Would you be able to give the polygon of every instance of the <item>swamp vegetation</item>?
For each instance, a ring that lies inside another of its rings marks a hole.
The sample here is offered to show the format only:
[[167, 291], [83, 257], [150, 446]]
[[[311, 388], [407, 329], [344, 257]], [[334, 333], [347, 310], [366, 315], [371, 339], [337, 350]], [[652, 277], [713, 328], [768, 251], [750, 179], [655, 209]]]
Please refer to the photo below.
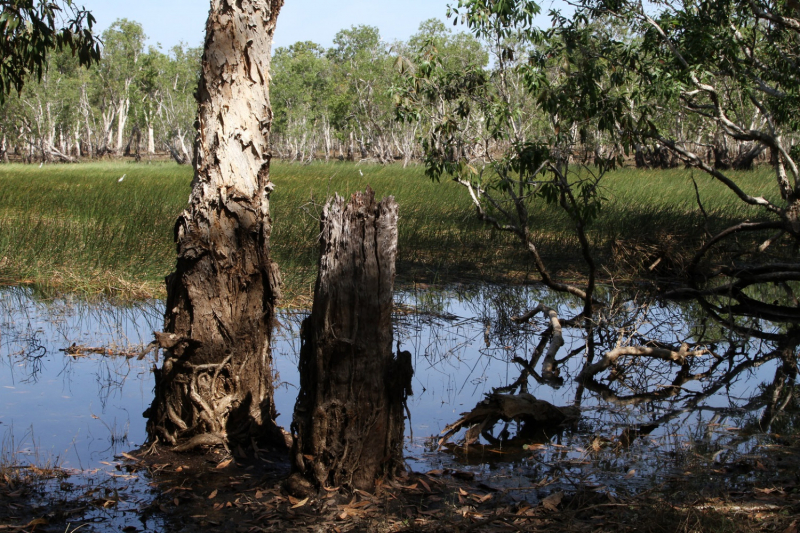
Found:
[[[152, 400], [152, 352], [139, 359], [164, 317], [159, 281], [173, 266], [172, 226], [188, 192], [190, 173], [174, 164], [117, 164], [36, 167], [2, 166], [2, 278], [19, 287], [2, 291], [3, 429], [5, 433], [1, 517], [19, 531], [88, 529], [98, 531], [264, 530], [419, 531], [593, 530], [712, 531], [790, 531], [798, 513], [796, 359], [800, 337], [792, 324], [734, 312], [723, 294], [673, 303], [653, 297], [679, 275], [692, 256], [680, 245], [749, 216], [748, 208], [727, 199], [714, 182], [688, 170], [647, 171], [623, 169], [610, 173], [604, 184], [608, 200], [589, 234], [604, 265], [596, 297], [610, 303], [590, 324], [569, 321], [584, 305], [580, 298], [551, 292], [530, 282], [528, 259], [509, 237], [478, 222], [457, 183], [431, 184], [421, 169], [350, 164], [273, 165], [273, 255], [281, 265], [287, 297], [277, 317], [273, 344], [277, 424], [288, 428], [299, 384], [300, 325], [309, 308], [322, 203], [326, 197], [371, 185], [378, 196], [393, 195], [399, 204], [397, 282], [393, 321], [393, 339], [414, 358], [404, 452], [408, 472], [370, 492], [337, 493], [316, 501], [287, 496], [281, 483], [291, 470], [289, 456], [256, 447], [221, 448], [202, 456], [146, 454], [143, 411]], [[582, 282], [583, 272], [568, 222], [555, 205], [532, 212], [544, 256], [562, 278]], [[494, 403], [516, 393], [579, 415], [560, 424], [540, 425], [524, 409], [506, 413]], [[790, 284], [759, 287], [758, 299], [795, 307]], [[770, 191], [763, 170], [739, 174], [752, 190]], [[35, 186], [40, 195], [37, 203], [27, 199]], [[523, 320], [534, 309], [545, 318]]]
[[[461, 0], [449, 9], [493, 59], [487, 65], [453, 61], [441, 26], [395, 63], [399, 82], [381, 95], [394, 97], [394, 123], [414, 129], [425, 176], [448, 184], [430, 184], [418, 168], [369, 167], [363, 140], [361, 164], [343, 164], [356, 157], [354, 132], [336, 164], [271, 167], [269, 80], [271, 35], [283, 0], [213, 1], [198, 88], [199, 121], [190, 201], [171, 227], [179, 262], [167, 279], [164, 332], [123, 349], [62, 339], [65, 357], [151, 359], [155, 397], [149, 410], [145, 445], [105, 461], [129, 482], [40, 505], [69, 484], [21, 488], [7, 475], [11, 529], [62, 528], [104, 528], [180, 530], [481, 531], [529, 530], [797, 531], [797, 413], [800, 172], [796, 163], [798, 23], [793, 3], [756, 0], [677, 2], [651, 7], [629, 0], [579, 0], [570, 19], [551, 11], [551, 29], [535, 26], [540, 6], [531, 0]], [[49, 265], [47, 239], [39, 242], [33, 262], [12, 249], [19, 241], [7, 237], [0, 269], [17, 280], [55, 279], [48, 290], [80, 287], [71, 279], [101, 280], [83, 285], [122, 301], [139, 279], [139, 298], [164, 274], [153, 251], [171, 232], [148, 233], [153, 241], [135, 249], [142, 223], [100, 225], [96, 243], [127, 232], [114, 253], [65, 254]], [[92, 223], [77, 212], [10, 208], [9, 231], [35, 229], [62, 246]], [[138, 199], [149, 165], [84, 184], [103, 213], [122, 191]], [[30, 327], [15, 351], [8, 351], [9, 367], [41, 370], [47, 350]], [[326, 198], [368, 186], [385, 199], [376, 205], [371, 189], [353, 196], [339, 227]], [[297, 397], [290, 434], [281, 433], [277, 390]], [[125, 258], [130, 250], [156, 259], [146, 269]], [[281, 372], [284, 339], [298, 362]], [[152, 480], [148, 494], [119, 496], [146, 479]], [[331, 156], [330, 122], [316, 124], [325, 132], [325, 159]], [[279, 313], [281, 260], [288, 305]], [[319, 266], [310, 316], [306, 311], [315, 264]], [[17, 287], [8, 293], [30, 302], [31, 293]], [[68, 473], [40, 468], [44, 478]], [[113, 445], [119, 434], [104, 420]], [[395, 271], [401, 288], [392, 299]], [[301, 195], [289, 200], [293, 182]], [[75, 512], [73, 502], [92, 501]]]
[[[152, 355], [137, 359], [164, 315], [161, 301], [121, 306], [70, 298], [46, 300], [27, 287], [2, 290], [2, 389], [4, 443], [1, 517], [21, 531], [50, 530], [160, 531], [305, 531], [318, 528], [347, 531], [508, 531], [510, 524], [521, 529], [569, 530], [662, 531], [786, 531], [799, 511], [796, 476], [798, 405], [794, 395], [798, 338], [773, 327], [774, 340], [753, 337], [715, 321], [694, 303], [649, 303], [630, 293], [621, 294], [631, 303], [626, 312], [609, 318], [593, 340], [565, 328], [563, 350], [557, 361], [561, 380], [545, 380], [542, 362], [533, 361], [542, 343], [542, 326], [512, 320], [540, 302], [565, 316], [581, 302], [534, 287], [485, 285], [397, 292], [395, 299], [393, 338], [412, 354], [415, 368], [404, 447], [407, 474], [348, 496], [333, 491], [319, 501], [294, 499], [283, 491], [282, 480], [289, 474], [289, 457], [265, 449], [219, 448], [205, 455], [162, 454], [148, 460], [145, 433], [144, 409], [152, 401]], [[464, 412], [484, 403], [485, 395], [509, 394], [522, 389], [544, 402], [580, 410], [579, 422], [542, 428], [523, 417], [483, 428], [479, 439], [467, 446], [468, 434], [460, 433], [440, 448], [440, 435]], [[297, 391], [300, 325], [306, 312], [281, 311], [273, 343], [278, 424], [288, 426]], [[658, 358], [621, 357], [596, 382], [580, 380], [587, 340], [600, 352], [610, 353], [617, 344], [658, 338], [657, 347], [690, 345], [691, 351], [708, 350], [681, 363]], [[739, 318], [738, 326], [764, 328], [763, 321]], [[625, 340], [606, 334], [627, 331]]]
[[[92, 163], [89, 165], [0, 165], [0, 277], [6, 283], [34, 284], [42, 288], [127, 299], [164, 297], [163, 279], [174, 266], [173, 228], [178, 215], [186, 205], [192, 170], [172, 163]], [[336, 193], [346, 196], [369, 185], [378, 197], [393, 195], [403, 209], [398, 230], [398, 283], [407, 286], [415, 282], [444, 284], [468, 280], [525, 282], [530, 279], [531, 263], [514, 238], [477, 221], [468, 195], [454, 182], [434, 183], [425, 177], [423, 168], [342, 163], [300, 165], [274, 162], [270, 172], [276, 185], [272, 252], [283, 271], [284, 297], [281, 305], [309, 307], [316, 269], [319, 216], [326, 199]], [[699, 243], [706, 231], [716, 232], [741, 219], [760, 220], [756, 209], [742, 204], [711, 178], [690, 169], [644, 170], [623, 168], [609, 173], [601, 191], [608, 199], [588, 233], [606, 270], [599, 275], [606, 281], [630, 281], [642, 277], [679, 275], [694, 252], [686, 243]], [[567, 277], [580, 278], [582, 265], [577, 240], [566, 216], [557, 205], [534, 203], [530, 215], [532, 231], [540, 241], [543, 256]], [[752, 194], [769, 198], [773, 190], [769, 169], [762, 168], [734, 173]], [[701, 210], [693, 181], [702, 200]]]

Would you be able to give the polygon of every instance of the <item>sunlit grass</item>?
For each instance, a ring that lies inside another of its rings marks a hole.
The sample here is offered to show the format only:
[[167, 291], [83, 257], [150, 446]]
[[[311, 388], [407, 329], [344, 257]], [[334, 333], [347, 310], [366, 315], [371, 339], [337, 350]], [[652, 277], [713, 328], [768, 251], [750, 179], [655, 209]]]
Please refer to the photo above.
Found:
[[[119, 294], [130, 297], [164, 296], [163, 279], [176, 264], [172, 230], [177, 216], [188, 203], [192, 169], [171, 164], [93, 163], [78, 165], [0, 165], [0, 279], [9, 283], [33, 283], [58, 289]], [[370, 185], [378, 196], [394, 195], [400, 205], [398, 281], [444, 282], [475, 278], [524, 280], [530, 271], [530, 263], [518, 241], [479, 222], [464, 190], [453, 182], [434, 183], [425, 177], [422, 167], [383, 166], [342, 163], [301, 165], [276, 162], [272, 167], [272, 178], [276, 185], [271, 204], [273, 222], [272, 254], [281, 267], [289, 299], [310, 295], [314, 281], [317, 259], [316, 239], [319, 232], [319, 214], [326, 199], [335, 193], [345, 196]], [[717, 229], [734, 220], [757, 219], [762, 213], [737, 201], [731, 192], [700, 172], [682, 169], [664, 171], [624, 169], [608, 175], [602, 193], [608, 200], [589, 233], [602, 260], [630, 267], [633, 262], [617, 257], [635, 249], [663, 246], [665, 242], [702, 238], [705, 228]], [[538, 202], [531, 207], [531, 230], [553, 269], [578, 275], [582, 267], [576, 241], [566, 217], [557, 207]], [[768, 169], [737, 174], [749, 194], [769, 196], [774, 187]], [[699, 208], [691, 176], [695, 177], [707, 218]]]

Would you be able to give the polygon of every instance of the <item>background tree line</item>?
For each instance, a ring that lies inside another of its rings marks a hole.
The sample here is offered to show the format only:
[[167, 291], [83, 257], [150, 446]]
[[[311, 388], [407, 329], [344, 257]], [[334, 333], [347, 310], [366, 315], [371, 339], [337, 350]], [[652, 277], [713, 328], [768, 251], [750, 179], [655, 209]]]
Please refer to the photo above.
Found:
[[[685, 97], [676, 89], [664, 58], [653, 58], [637, 75], [631, 67], [653, 35], [608, 15], [568, 19], [553, 14], [557, 31], [544, 32], [531, 26], [523, 32], [500, 31], [456, 32], [437, 19], [426, 20], [408, 41], [384, 42], [375, 26], [355, 26], [338, 32], [330, 49], [309, 41], [275, 49], [271, 65], [272, 147], [276, 158], [306, 162], [317, 159], [370, 160], [382, 163], [417, 160], [460, 161], [489, 161], [517, 145], [547, 145], [576, 162], [613, 165], [627, 160], [638, 167], [670, 168], [682, 163], [680, 155], [661, 139], [637, 137], [636, 142], [619, 143], [619, 131], [641, 130], [645, 126], [621, 123], [646, 96], [650, 101], [649, 121], [673, 139], [681, 138], [692, 151], [716, 169], [746, 169], [769, 156], [765, 142], [735, 138], [685, 104]], [[193, 157], [196, 107], [195, 97], [202, 50], [181, 44], [166, 52], [146, 45], [142, 25], [122, 18], [102, 34], [102, 59], [87, 67], [67, 48], [50, 54], [38, 84], [35, 80], [9, 95], [0, 108], [0, 159], [8, 161], [10, 155], [25, 161], [65, 161], [109, 155], [134, 157], [168, 152], [178, 163], [189, 164]], [[721, 94], [739, 123], [756, 129], [767, 120], [761, 110], [740, 91], [731, 71], [720, 76], [726, 90]], [[452, 13], [458, 21], [469, 22], [456, 10]], [[647, 79], [662, 75], [658, 85]]]
[[111, 155], [140, 156], [168, 151], [181, 163], [190, 163], [196, 110], [194, 94], [197, 86], [201, 49], [180, 45], [165, 53], [154, 47], [145, 48], [145, 35], [141, 24], [121, 18], [102, 33], [102, 58], [87, 68], [70, 49], [56, 50], [49, 54], [39, 81], [32, 79], [18, 91], [11, 91], [0, 107], [0, 156], [5, 162], [12, 156], [27, 161], [67, 161]]

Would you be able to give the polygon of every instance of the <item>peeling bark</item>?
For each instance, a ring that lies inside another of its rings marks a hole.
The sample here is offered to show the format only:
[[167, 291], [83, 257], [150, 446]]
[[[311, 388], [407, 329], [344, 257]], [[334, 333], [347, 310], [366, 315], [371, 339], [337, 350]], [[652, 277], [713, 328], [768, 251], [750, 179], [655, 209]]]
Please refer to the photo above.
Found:
[[192, 442], [249, 442], [251, 437], [262, 437], [277, 444], [286, 444], [275, 422], [270, 343], [275, 301], [279, 296], [278, 266], [270, 260], [270, 234], [269, 195], [273, 188], [269, 175], [269, 131], [271, 120], [268, 80], [271, 44], [275, 22], [284, 0], [211, 0], [200, 83], [198, 88], [199, 124], [194, 177], [189, 207], [178, 219], [175, 228], [178, 256], [176, 271], [167, 278], [167, 306], [165, 316], [165, 333], [157, 335], [158, 344], [166, 351], [163, 366], [156, 371], [155, 400], [147, 413], [149, 438], [176, 445]]
[[393, 357], [391, 316], [397, 240], [397, 203], [390, 197], [377, 204], [369, 187], [366, 193], [355, 193], [347, 205], [338, 196], [327, 204], [322, 215], [321, 256], [312, 312], [304, 322], [301, 334], [300, 373], [301, 387], [294, 414], [293, 475], [289, 482], [289, 490], [297, 494], [310, 495], [326, 487], [372, 490], [376, 479], [385, 475], [391, 476], [402, 467], [405, 399], [411, 392], [411, 356], [407, 351]]

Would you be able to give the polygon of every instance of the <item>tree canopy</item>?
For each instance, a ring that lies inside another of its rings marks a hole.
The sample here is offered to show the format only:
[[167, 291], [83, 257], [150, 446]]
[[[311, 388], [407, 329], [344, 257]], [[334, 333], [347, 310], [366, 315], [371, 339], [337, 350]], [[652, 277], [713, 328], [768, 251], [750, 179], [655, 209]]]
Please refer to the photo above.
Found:
[[75, 6], [71, 0], [54, 1], [50, 0], [1, 0], [0, 8], [0, 104], [12, 90], [21, 91], [26, 80], [32, 75], [40, 81], [47, 65], [47, 57], [50, 52], [68, 49], [78, 60], [81, 65], [90, 65], [100, 59], [99, 43], [92, 30], [95, 19], [87, 10]]

